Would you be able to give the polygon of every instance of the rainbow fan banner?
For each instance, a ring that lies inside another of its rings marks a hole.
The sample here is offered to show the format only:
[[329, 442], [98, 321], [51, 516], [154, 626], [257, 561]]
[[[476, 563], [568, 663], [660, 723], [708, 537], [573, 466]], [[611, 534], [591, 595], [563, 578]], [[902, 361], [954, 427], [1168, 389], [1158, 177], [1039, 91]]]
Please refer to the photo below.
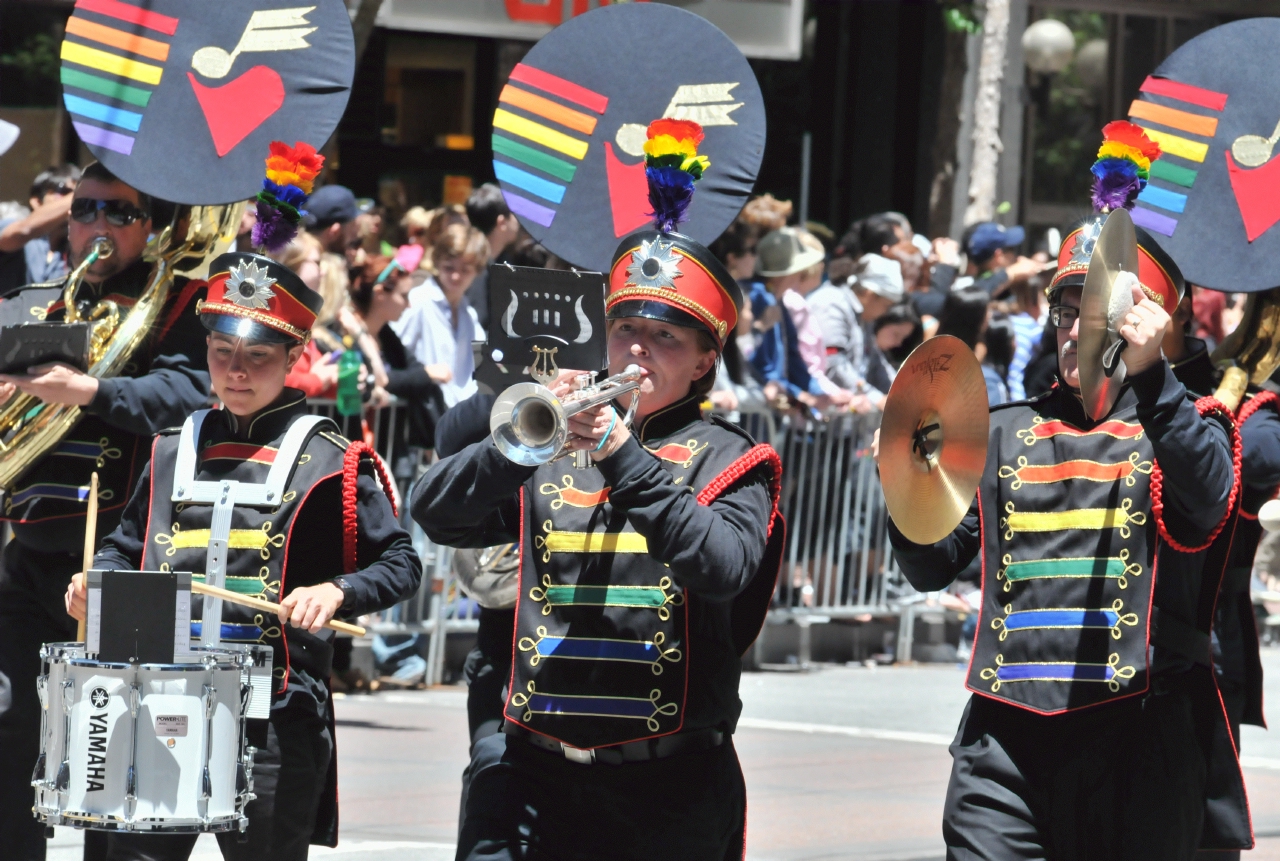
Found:
[[[607, 271], [620, 239], [652, 221], [643, 151], [648, 123], [657, 118], [693, 120], [703, 127], [706, 137], [699, 150], [709, 155], [711, 166], [701, 181], [680, 231], [705, 244], [713, 241], [736, 216], [752, 191], [765, 144], [765, 113], [760, 89], [747, 61], [729, 38], [704, 18], [666, 4], [648, 3], [604, 6], [562, 24], [537, 43], [514, 69], [501, 91], [493, 119], [493, 169], [510, 208], [533, 237], [558, 256], [579, 268]], [[655, 34], [661, 34], [660, 50], [655, 50]]]
[[60, 49], [63, 102], [78, 136], [107, 168], [133, 187], [178, 203], [217, 204], [253, 197], [261, 180], [261, 158], [271, 140], [286, 139], [322, 147], [342, 117], [354, 72], [354, 46], [349, 17], [342, 0], [309, 0], [308, 4], [264, 8], [262, 0], [207, 0], [77, 0]]
[[1162, 156], [1151, 164], [1148, 184], [1139, 195], [1131, 216], [1135, 224], [1146, 229], [1176, 262], [1189, 283], [1220, 290], [1253, 292], [1272, 289], [1280, 282], [1280, 128], [1280, 86], [1260, 62], [1280, 45], [1280, 18], [1250, 18], [1229, 23], [1200, 34], [1173, 52], [1142, 84], [1128, 114], [1162, 150]]

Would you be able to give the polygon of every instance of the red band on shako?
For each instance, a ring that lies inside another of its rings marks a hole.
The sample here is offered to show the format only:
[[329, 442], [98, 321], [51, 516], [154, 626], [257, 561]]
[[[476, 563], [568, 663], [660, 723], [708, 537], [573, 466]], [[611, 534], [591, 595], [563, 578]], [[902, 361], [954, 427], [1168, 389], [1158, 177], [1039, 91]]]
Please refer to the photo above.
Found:
[[299, 340], [304, 340], [308, 337], [317, 315], [282, 288], [270, 289], [272, 295], [266, 299], [266, 308], [245, 307], [227, 299], [226, 288], [230, 273], [224, 272], [213, 276], [208, 284], [208, 298], [200, 305], [200, 314], [221, 314], [249, 319], [275, 329]]

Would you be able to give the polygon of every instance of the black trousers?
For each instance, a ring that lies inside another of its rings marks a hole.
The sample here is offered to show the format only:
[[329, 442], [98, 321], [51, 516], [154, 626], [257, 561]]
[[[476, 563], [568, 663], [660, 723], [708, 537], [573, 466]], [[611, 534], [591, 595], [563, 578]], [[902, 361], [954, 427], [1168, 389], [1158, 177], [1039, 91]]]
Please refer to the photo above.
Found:
[[0, 572], [0, 842], [0, 856], [17, 861], [42, 861], [45, 857], [45, 829], [32, 815], [34, 795], [30, 783], [39, 752], [40, 707], [35, 683], [40, 671], [40, 646], [45, 643], [74, 640], [77, 623], [65, 614], [62, 597], [73, 573], [81, 568], [78, 554], [38, 554], [13, 540], [5, 547], [3, 568]]
[[[258, 749], [253, 773], [256, 798], [246, 807], [250, 825], [244, 835], [237, 832], [218, 835], [219, 846], [225, 861], [305, 861], [334, 745], [328, 724], [318, 716], [299, 709], [273, 713], [269, 726], [266, 749]], [[186, 861], [194, 847], [198, 835], [151, 835], [110, 833], [107, 838], [107, 861]]]
[[1203, 819], [1206, 764], [1195, 730], [1190, 696], [1178, 690], [1166, 690], [1065, 715], [1042, 717], [981, 696], [971, 697], [950, 750], [954, 761], [944, 809], [943, 831], [950, 860], [964, 861], [1189, 861], [1196, 855]]
[[494, 610], [481, 608], [478, 620], [477, 643], [465, 660], [464, 673], [468, 686], [467, 709], [471, 743], [499, 731], [504, 720], [505, 702], [503, 692], [510, 678], [514, 621], [514, 610]]
[[740, 861], [744, 856], [746, 794], [741, 771], [731, 738], [717, 748], [658, 760], [617, 766], [578, 764], [539, 749], [520, 739], [499, 734], [482, 739], [474, 748], [469, 791], [457, 854], [458, 861], [647, 861]]

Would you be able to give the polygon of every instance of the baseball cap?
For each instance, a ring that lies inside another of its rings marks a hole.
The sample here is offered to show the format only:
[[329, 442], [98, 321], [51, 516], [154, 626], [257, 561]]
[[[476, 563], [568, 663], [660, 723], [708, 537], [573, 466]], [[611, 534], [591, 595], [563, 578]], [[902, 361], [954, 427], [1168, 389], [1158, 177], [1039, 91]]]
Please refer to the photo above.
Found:
[[859, 261], [863, 269], [857, 274], [857, 285], [895, 303], [901, 301], [905, 294], [900, 262], [875, 254], [864, 254]]
[[764, 277], [780, 277], [800, 272], [823, 261], [825, 256], [823, 251], [806, 247], [794, 228], [784, 227], [765, 235], [757, 245], [757, 255], [756, 270], [757, 274]]
[[306, 225], [310, 227], [317, 224], [344, 223], [354, 220], [359, 213], [356, 197], [348, 188], [338, 185], [328, 185], [315, 190], [308, 199], [305, 207], [307, 212]]
[[971, 261], [978, 263], [986, 262], [997, 250], [1020, 246], [1025, 238], [1025, 230], [1020, 226], [1006, 227], [996, 222], [983, 222], [975, 226], [969, 237], [965, 250]]

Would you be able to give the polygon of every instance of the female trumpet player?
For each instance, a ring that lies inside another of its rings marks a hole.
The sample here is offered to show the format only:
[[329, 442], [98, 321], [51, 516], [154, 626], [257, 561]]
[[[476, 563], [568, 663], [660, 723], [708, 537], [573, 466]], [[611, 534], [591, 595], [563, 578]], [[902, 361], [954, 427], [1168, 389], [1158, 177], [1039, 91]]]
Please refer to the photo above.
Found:
[[519, 542], [523, 556], [501, 750], [477, 745], [457, 858], [503, 858], [718, 859], [742, 857], [746, 793], [731, 738], [738, 715], [739, 656], [758, 631], [775, 580], [782, 528], [776, 512], [780, 468], [776, 452], [727, 424], [700, 414], [726, 334], [733, 331], [742, 299], [736, 283], [703, 246], [673, 231], [681, 212], [664, 211], [652, 186], [669, 178], [651, 164], [664, 154], [677, 165], [693, 162], [702, 130], [691, 122], [661, 120], [649, 127], [650, 199], [659, 213], [657, 228], [628, 236], [615, 252], [606, 306], [610, 374], [637, 364], [642, 379], [634, 426], [627, 427], [613, 403], [580, 413], [569, 419], [570, 450], [590, 452], [590, 469], [575, 469], [569, 459], [524, 467], [510, 460], [487, 438], [438, 463], [416, 487], [412, 513], [434, 541], [459, 547]]

